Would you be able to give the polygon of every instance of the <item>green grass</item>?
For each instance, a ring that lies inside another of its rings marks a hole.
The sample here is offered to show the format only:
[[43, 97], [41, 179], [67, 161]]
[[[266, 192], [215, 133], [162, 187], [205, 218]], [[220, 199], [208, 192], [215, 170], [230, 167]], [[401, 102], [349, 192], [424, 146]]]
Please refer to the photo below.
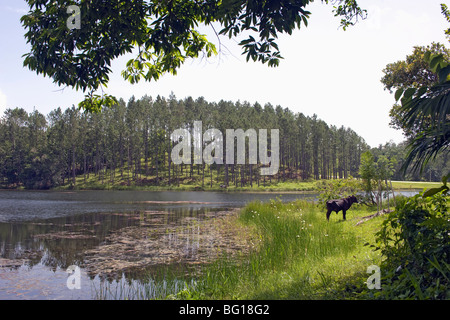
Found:
[[[301, 192], [314, 191], [318, 181], [310, 180], [305, 181], [295, 180], [290, 180], [282, 181], [282, 179], [274, 178], [264, 181], [260, 177], [259, 186], [257, 181], [253, 181], [253, 185], [251, 187], [248, 181], [245, 186], [236, 185], [230, 180], [228, 188], [222, 188], [223, 180], [223, 171], [218, 178], [216, 170], [213, 169], [212, 182], [209, 174], [209, 170], [205, 170], [205, 177], [203, 181], [201, 175], [197, 175], [197, 169], [191, 178], [185, 170], [183, 175], [179, 175], [178, 180], [172, 176], [171, 183], [169, 183], [167, 172], [160, 172], [160, 182], [156, 185], [156, 176], [152, 175], [147, 176], [142, 174], [137, 178], [130, 175], [125, 170], [122, 177], [119, 170], [116, 170], [113, 180], [108, 172], [102, 179], [102, 176], [91, 174], [85, 179], [83, 175], [77, 175], [75, 185], [72, 185], [72, 179], [67, 180], [64, 186], [58, 187], [54, 189], [61, 190], [73, 189], [80, 190], [137, 190], [160, 191], [170, 190], [175, 191], [215, 191], [238, 192]], [[415, 190], [419, 189], [439, 187], [441, 183], [435, 182], [395, 181], [392, 182], [394, 190]]]
[[179, 293], [178, 298], [204, 299], [358, 299], [358, 287], [362, 287], [369, 276], [366, 272], [368, 266], [380, 264], [379, 254], [363, 244], [369, 242], [373, 243], [374, 235], [382, 221], [382, 217], [370, 220], [358, 226], [354, 226], [360, 217], [373, 213], [364, 208], [357, 207], [350, 209], [347, 222], [341, 221], [342, 215], [333, 217], [327, 222], [323, 211], [313, 204], [303, 201], [285, 204], [275, 201], [269, 204], [251, 203], [242, 210], [239, 222], [247, 227], [252, 237], [255, 248], [253, 252], [237, 261], [225, 257], [206, 267], [195, 288], [189, 288]]
[[304, 181], [290, 180], [282, 181], [282, 179], [274, 178], [264, 180], [261, 176], [259, 181], [253, 180], [252, 186], [248, 180], [245, 186], [241, 186], [239, 180], [237, 186], [231, 179], [231, 172], [229, 179], [229, 185], [227, 189], [220, 186], [224, 184], [223, 168], [219, 177], [216, 170], [212, 170], [212, 184], [209, 169], [206, 169], [204, 180], [196, 169], [191, 177], [185, 169], [183, 175], [179, 174], [178, 179], [172, 174], [170, 184], [168, 180], [168, 174], [165, 170], [160, 172], [158, 184], [155, 183], [158, 178], [154, 175], [140, 175], [137, 178], [125, 171], [121, 174], [119, 170], [116, 171], [112, 180], [110, 172], [103, 176], [91, 173], [88, 178], [81, 175], [76, 176], [76, 182], [74, 186], [71, 179], [66, 180], [65, 185], [55, 188], [61, 190], [71, 189], [82, 190], [138, 190], [161, 191], [167, 190], [178, 191], [217, 191], [238, 192], [245, 191], [260, 192], [283, 191], [294, 192], [309, 191], [313, 191], [315, 187], [315, 181]]
[[398, 190], [403, 189], [419, 189], [421, 190], [425, 188], [434, 188], [442, 186], [442, 182], [433, 182], [413, 181], [392, 181], [393, 188]]
[[[229, 175], [229, 185], [227, 189], [220, 186], [224, 184], [224, 168], [209, 170], [209, 166], [205, 166], [204, 177], [201, 169], [195, 168], [191, 174], [189, 166], [183, 166], [183, 170], [179, 167], [171, 171], [171, 179], [169, 183], [169, 174], [167, 168], [159, 171], [158, 177], [156, 177], [155, 168], [149, 168], [149, 175], [146, 175], [144, 170], [145, 164], [142, 159], [140, 173], [136, 176], [126, 167], [116, 169], [112, 174], [112, 170], [102, 170], [96, 174], [92, 173], [85, 175], [81, 174], [76, 176], [75, 186], [70, 178], [66, 179], [65, 185], [55, 188], [61, 190], [71, 189], [86, 190], [138, 190], [161, 191], [167, 190], [180, 191], [216, 191], [239, 192], [245, 191], [258, 192], [299, 192], [314, 191], [318, 181], [312, 180], [308, 180], [288, 179], [288, 174], [285, 180], [281, 169], [277, 176], [265, 177], [259, 176], [259, 184], [256, 178], [256, 174], [259, 169], [254, 168], [252, 186], [248, 176], [244, 187], [240, 185], [240, 175], [238, 174], [238, 183], [232, 182], [232, 173], [230, 168]], [[433, 188], [442, 184], [435, 182], [393, 181], [393, 187], [397, 190]]]

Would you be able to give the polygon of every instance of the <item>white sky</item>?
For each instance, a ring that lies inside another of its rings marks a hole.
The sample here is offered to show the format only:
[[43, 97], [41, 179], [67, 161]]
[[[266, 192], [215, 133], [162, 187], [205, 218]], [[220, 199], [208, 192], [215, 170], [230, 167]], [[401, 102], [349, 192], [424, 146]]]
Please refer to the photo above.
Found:
[[[120, 73], [124, 68], [127, 58], [122, 58], [113, 63], [113, 71], [107, 92], [126, 101], [133, 95], [139, 98], [146, 94], [155, 97], [159, 95], [167, 97], [172, 91], [179, 100], [192, 95], [193, 99], [203, 96], [209, 102], [224, 100], [269, 103], [311, 116], [315, 113], [321, 119], [332, 125], [350, 127], [361, 135], [372, 148], [391, 140], [397, 143], [403, 140], [402, 133], [389, 127], [389, 111], [394, 101], [393, 95], [384, 90], [380, 80], [383, 75], [382, 71], [388, 63], [404, 59], [416, 45], [430, 45], [433, 41], [448, 44], [443, 31], [449, 26], [440, 11], [440, 3], [449, 3], [443, 0], [358, 0], [359, 5], [369, 10], [369, 18], [346, 31], [339, 29], [339, 18], [333, 18], [331, 5], [324, 5], [318, 0], [307, 8], [312, 13], [308, 27], [294, 32], [292, 36], [280, 36], [278, 42], [283, 58], [279, 68], [270, 68], [257, 62], [247, 62], [235, 40], [220, 39], [228, 50], [224, 49], [221, 56], [207, 60], [188, 60], [176, 76], [166, 75], [157, 82], [143, 82], [133, 86], [121, 78]], [[25, 32], [20, 23], [20, 17], [29, 10], [24, 0], [0, 0], [0, 114], [7, 108], [21, 107], [30, 112], [35, 108], [45, 115], [57, 107], [64, 109], [82, 100], [83, 94], [66, 87], [63, 92], [48, 79], [40, 76], [22, 66], [22, 55], [30, 51], [24, 39]], [[206, 29], [201, 31], [212, 35], [212, 30]], [[217, 42], [214, 35], [209, 41]]]

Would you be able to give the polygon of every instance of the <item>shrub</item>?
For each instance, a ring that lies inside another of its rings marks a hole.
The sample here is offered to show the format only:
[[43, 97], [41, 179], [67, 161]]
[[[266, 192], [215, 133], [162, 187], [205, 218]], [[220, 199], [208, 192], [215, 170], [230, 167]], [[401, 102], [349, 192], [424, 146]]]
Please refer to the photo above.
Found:
[[397, 204], [396, 210], [389, 215], [376, 235], [378, 249], [380, 250], [384, 259], [381, 267], [383, 278], [382, 290], [374, 295], [380, 298], [391, 299], [450, 299], [450, 245], [449, 241], [450, 235], [450, 219], [448, 197], [441, 192], [430, 197], [424, 197], [422, 193], [410, 198], [401, 199]]
[[[320, 205], [326, 206], [326, 202], [330, 200], [335, 199], [344, 198], [353, 195], [355, 195], [363, 190], [363, 186], [361, 181], [353, 178], [354, 177], [350, 177], [346, 179], [326, 180], [318, 181], [315, 185], [315, 190], [319, 192], [318, 201]], [[358, 194], [358, 202], [362, 196], [359, 195]]]

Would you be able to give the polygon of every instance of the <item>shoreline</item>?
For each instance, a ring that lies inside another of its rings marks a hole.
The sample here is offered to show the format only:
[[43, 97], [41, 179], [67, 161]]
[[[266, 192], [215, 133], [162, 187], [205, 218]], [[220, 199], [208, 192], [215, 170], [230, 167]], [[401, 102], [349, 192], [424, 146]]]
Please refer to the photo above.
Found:
[[[212, 187], [190, 186], [135, 186], [137, 185], [127, 186], [122, 185], [114, 186], [109, 185], [77, 186], [63, 186], [47, 189], [27, 189], [23, 187], [11, 188], [0, 187], [0, 191], [38, 191], [43, 192], [47, 191], [52, 192], [90, 191], [139, 191], [162, 192], [207, 192], [230, 193], [284, 193], [301, 194], [316, 193], [315, 186], [316, 181], [310, 182], [298, 182], [298, 188], [296, 182], [288, 181], [277, 185], [262, 187], [237, 187], [232, 186], [227, 188], [223, 188], [216, 186]], [[421, 191], [426, 188], [433, 188], [441, 186], [441, 182], [406, 181], [392, 181], [394, 191]]]
[[[127, 189], [121, 188], [107, 188], [103, 189], [99, 188], [65, 189], [53, 188], [55, 189], [39, 189], [9, 188], [0, 188], [0, 192], [15, 191], [24, 191], [45, 192], [53, 192], [66, 193], [77, 192], [100, 191], [119, 191], [128, 192], [132, 191], [147, 192], [196, 192], [200, 193], [202, 192], [225, 193], [242, 193], [253, 194], [268, 193], [299, 194], [315, 194], [319, 192], [315, 190], [304, 190], [298, 191], [286, 189], [272, 190], [218, 190], [214, 189], [208, 190], [195, 190], [185, 189], [181, 190], [173, 189], [159, 189], [155, 190], [151, 189], [137, 189], [131, 188]], [[398, 192], [401, 191], [421, 191], [425, 188], [394, 188], [394, 191]]]

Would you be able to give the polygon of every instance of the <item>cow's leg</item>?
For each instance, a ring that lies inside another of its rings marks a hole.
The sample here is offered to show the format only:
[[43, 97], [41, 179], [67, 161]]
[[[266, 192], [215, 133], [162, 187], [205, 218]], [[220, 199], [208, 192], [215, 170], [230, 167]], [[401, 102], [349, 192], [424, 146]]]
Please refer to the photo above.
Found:
[[343, 210], [343, 220], [346, 220], [346, 210]]
[[328, 209], [326, 216], [328, 221], [329, 221], [330, 213], [331, 215], [332, 210]]

